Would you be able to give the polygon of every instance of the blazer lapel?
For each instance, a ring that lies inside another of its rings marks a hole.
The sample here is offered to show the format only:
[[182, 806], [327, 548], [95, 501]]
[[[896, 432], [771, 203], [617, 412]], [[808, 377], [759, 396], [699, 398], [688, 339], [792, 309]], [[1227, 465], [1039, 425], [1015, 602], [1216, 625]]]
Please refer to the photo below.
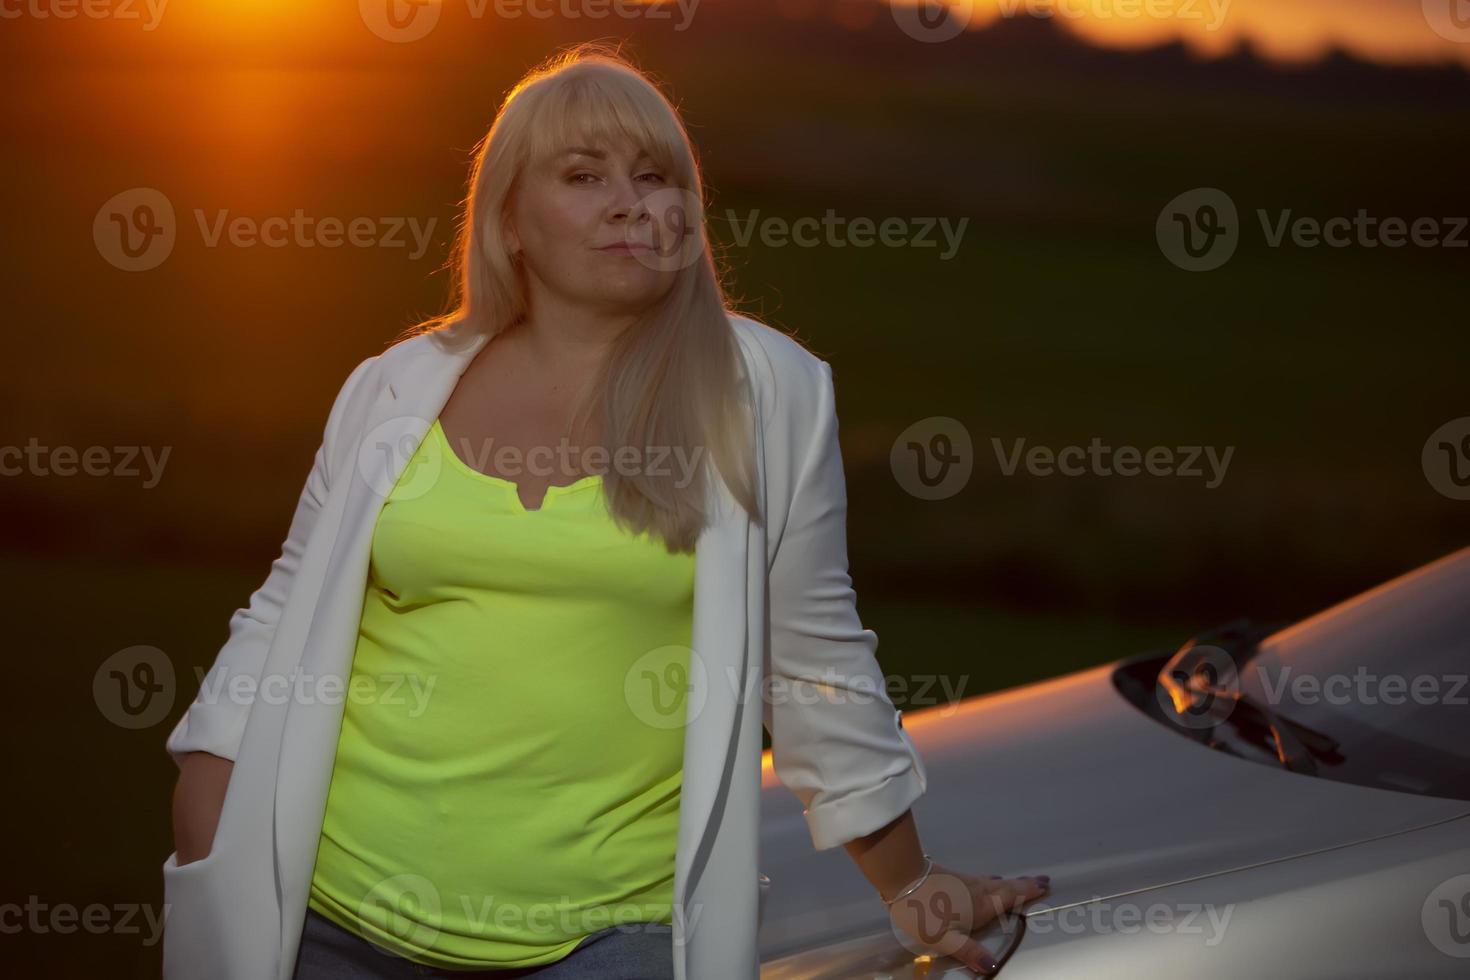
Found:
[[696, 542], [695, 589], [682, 781], [675, 874], [676, 938], [683, 939], [683, 925], [676, 920], [693, 913], [685, 909], [706, 859], [711, 827], [717, 824], [716, 805], [724, 800], [730, 759], [734, 758], [738, 729], [736, 712], [748, 683], [747, 634], [747, 567], [749, 518], [717, 477], [710, 482], [715, 515]]
[[[447, 351], [431, 337], [421, 339], [422, 346], [385, 374], [383, 385], [361, 424], [337, 465], [338, 481], [346, 481], [344, 507], [300, 661], [303, 682], [315, 686], [322, 677], [340, 678], [340, 693], [349, 680], [367, 585], [373, 533], [381, 507], [484, 340], [483, 335], [460, 351]], [[749, 682], [747, 659], [747, 573], [749, 517], [714, 473], [709, 489], [711, 521], [696, 543], [696, 574], [684, 770], [676, 856], [675, 905], [684, 904], [704, 864], [706, 833], [726, 782], [726, 763], [733, 757], [738, 703]], [[340, 697], [323, 698], [314, 686], [309, 697], [289, 698], [277, 763], [274, 813], [275, 869], [281, 904], [283, 942], [305, 915], [309, 886], [344, 709]]]

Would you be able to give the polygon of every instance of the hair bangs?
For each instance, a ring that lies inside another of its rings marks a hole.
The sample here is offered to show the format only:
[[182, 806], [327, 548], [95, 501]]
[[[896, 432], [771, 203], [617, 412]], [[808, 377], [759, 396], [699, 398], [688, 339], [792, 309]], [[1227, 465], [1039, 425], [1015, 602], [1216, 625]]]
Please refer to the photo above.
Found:
[[691, 168], [685, 157], [682, 129], [661, 98], [652, 98], [646, 84], [613, 67], [586, 62], [542, 82], [548, 87], [537, 110], [538, 124], [529, 134], [529, 164], [536, 167], [550, 162], [574, 146], [606, 148], [625, 141], [646, 154], [681, 186], [689, 187]]

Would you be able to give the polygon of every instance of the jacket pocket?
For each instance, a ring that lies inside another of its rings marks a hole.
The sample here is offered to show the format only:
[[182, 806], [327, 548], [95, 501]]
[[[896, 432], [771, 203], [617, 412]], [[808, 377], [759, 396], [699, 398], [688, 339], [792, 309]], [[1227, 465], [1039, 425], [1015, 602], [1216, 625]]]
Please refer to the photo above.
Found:
[[279, 909], [273, 894], [274, 873], [271, 861], [242, 862], [236, 853], [216, 850], [204, 858], [179, 867], [176, 852], [163, 865], [164, 893], [162, 959], [162, 980], [263, 980], [270, 977], [279, 953], [280, 926]]
[[163, 980], [188, 980], [209, 976], [219, 969], [219, 960], [223, 947], [218, 906], [211, 894], [212, 873], [218, 864], [217, 847], [209, 855], [181, 866], [177, 864], [177, 852], [170, 853], [163, 866]]

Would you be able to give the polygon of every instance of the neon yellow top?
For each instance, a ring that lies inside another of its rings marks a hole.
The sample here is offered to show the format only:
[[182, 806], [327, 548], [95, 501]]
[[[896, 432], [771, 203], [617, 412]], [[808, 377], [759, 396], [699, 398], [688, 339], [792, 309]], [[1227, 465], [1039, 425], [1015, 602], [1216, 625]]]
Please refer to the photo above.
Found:
[[459, 458], [435, 420], [381, 510], [372, 540], [371, 569], [309, 899], [311, 909], [414, 962], [446, 969], [507, 969], [556, 962], [592, 932], [625, 922], [671, 922], [694, 582], [694, 555], [670, 555], [660, 540], [616, 527], [607, 511], [600, 474], [549, 489], [539, 509], [527, 510], [511, 481], [479, 472]]

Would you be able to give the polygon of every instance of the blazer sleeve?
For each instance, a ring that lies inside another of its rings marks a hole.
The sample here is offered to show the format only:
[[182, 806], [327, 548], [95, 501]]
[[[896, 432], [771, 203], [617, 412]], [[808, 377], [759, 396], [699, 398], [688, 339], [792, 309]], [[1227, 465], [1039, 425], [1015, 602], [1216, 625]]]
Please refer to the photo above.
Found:
[[876, 658], [877, 634], [861, 625], [849, 572], [846, 533], [847, 499], [831, 368], [826, 361], [811, 357], [812, 376], [793, 383], [780, 396], [787, 406], [782, 416], [789, 437], [774, 440], [779, 458], [768, 466], [768, 472], [789, 471], [790, 488], [774, 487], [774, 493], [790, 492], [789, 510], [769, 568], [770, 635], [766, 671], [771, 685], [763, 700], [764, 721], [771, 735], [774, 770], [779, 780], [800, 799], [814, 848], [824, 850], [874, 832], [903, 814], [925, 790], [927, 777], [923, 762], [889, 696]]
[[250, 699], [231, 694], [232, 679], [244, 675], [254, 679], [250, 691], [257, 689], [278, 622], [313, 528], [330, 489], [329, 466], [345, 407], [353, 390], [377, 355], [360, 362], [343, 384], [329, 413], [321, 442], [301, 493], [280, 556], [274, 560], [263, 584], [250, 597], [245, 607], [235, 610], [229, 622], [229, 637], [203, 679], [198, 694], [165, 740], [166, 749], [180, 769], [185, 755], [199, 750], [233, 761], [237, 758], [250, 709]]

